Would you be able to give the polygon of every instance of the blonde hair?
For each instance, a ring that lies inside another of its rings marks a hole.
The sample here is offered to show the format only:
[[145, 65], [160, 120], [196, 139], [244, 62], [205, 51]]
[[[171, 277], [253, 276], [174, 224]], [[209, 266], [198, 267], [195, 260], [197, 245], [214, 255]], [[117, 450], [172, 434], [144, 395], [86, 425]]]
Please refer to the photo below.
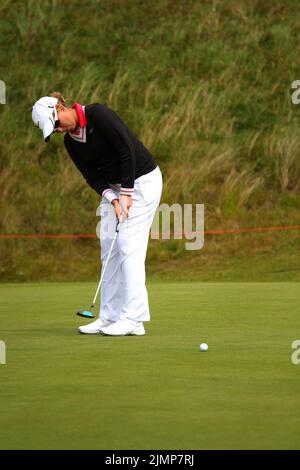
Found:
[[59, 104], [67, 108], [70, 107], [67, 103], [67, 102], [63, 95], [59, 92], [54, 92], [50, 94], [50, 96], [56, 98], [58, 100], [58, 104]]

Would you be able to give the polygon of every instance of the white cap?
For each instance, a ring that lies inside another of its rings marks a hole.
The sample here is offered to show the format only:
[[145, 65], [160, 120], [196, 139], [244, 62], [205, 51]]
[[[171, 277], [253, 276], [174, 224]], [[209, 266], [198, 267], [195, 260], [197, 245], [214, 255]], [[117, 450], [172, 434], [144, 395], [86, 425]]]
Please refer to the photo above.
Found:
[[43, 136], [46, 142], [49, 142], [50, 136], [54, 130], [55, 125], [55, 121], [58, 119], [57, 114], [56, 106], [55, 106], [58, 102], [58, 98], [50, 97], [46, 96], [41, 98], [33, 105], [32, 110], [32, 119], [35, 125], [41, 129], [43, 133]]

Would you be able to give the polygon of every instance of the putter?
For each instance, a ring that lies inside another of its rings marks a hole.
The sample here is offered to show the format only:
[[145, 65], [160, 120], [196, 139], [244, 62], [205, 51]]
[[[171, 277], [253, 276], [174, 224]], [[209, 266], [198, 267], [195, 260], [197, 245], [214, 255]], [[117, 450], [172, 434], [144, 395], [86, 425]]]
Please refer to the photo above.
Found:
[[93, 311], [98, 294], [107, 265], [109, 261], [110, 257], [116, 238], [119, 231], [119, 225], [121, 221], [122, 217], [122, 213], [117, 221], [116, 228], [113, 240], [110, 249], [107, 259], [107, 260], [101, 275], [94, 298], [89, 311], [87, 310], [79, 310], [75, 313], [79, 316], [87, 318], [95, 318]]

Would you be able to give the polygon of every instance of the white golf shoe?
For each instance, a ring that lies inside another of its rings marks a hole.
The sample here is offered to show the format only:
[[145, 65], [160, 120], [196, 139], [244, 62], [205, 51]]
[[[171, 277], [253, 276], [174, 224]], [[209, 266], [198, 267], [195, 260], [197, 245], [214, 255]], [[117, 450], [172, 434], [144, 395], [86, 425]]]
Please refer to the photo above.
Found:
[[145, 330], [142, 322], [137, 322], [129, 320], [120, 320], [108, 326], [102, 327], [100, 333], [104, 335], [115, 336], [135, 335], [140, 336], [145, 335]]
[[113, 321], [103, 320], [99, 318], [98, 319], [87, 325], [81, 326], [78, 329], [79, 332], [83, 334], [99, 334], [102, 327], [108, 327], [108, 326], [113, 324]]

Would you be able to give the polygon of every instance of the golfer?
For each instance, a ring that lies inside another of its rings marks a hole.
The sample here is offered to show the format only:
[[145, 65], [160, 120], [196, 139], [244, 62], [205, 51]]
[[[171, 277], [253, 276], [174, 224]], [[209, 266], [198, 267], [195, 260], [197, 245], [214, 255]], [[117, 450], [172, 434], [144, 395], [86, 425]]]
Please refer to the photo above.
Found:
[[162, 174], [153, 156], [127, 127], [116, 113], [104, 105], [97, 103], [84, 106], [76, 103], [69, 107], [61, 93], [55, 92], [38, 100], [33, 106], [32, 117], [34, 124], [42, 130], [44, 140], [48, 142], [53, 132], [64, 133], [64, 145], [70, 157], [90, 186], [102, 197], [100, 207], [101, 223], [100, 230], [102, 270], [105, 265], [115, 231], [117, 218], [121, 220], [119, 232], [108, 263], [101, 286], [101, 302], [99, 318], [88, 325], [79, 327], [79, 333], [94, 334], [100, 333], [113, 336], [136, 335], [145, 335], [143, 322], [150, 321], [148, 298], [145, 282], [145, 262], [150, 228], [161, 197], [162, 187]]

